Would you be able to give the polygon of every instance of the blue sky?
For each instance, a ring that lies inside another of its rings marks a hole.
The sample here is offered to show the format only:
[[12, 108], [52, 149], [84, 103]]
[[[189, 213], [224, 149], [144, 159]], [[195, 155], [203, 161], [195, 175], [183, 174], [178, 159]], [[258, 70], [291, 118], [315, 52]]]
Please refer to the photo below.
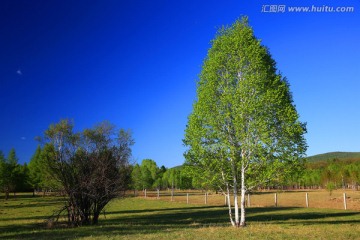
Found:
[[[312, 0], [202, 1], [93, 1], [1, 0], [0, 6], [0, 148], [6, 155], [11, 148], [15, 148], [21, 163], [29, 161], [37, 145], [33, 137], [41, 135], [48, 126], [64, 118], [73, 119], [77, 130], [92, 126], [104, 120], [108, 120], [119, 127], [132, 129], [136, 143], [133, 148], [133, 157], [137, 161], [147, 158], [154, 159], [161, 166], [171, 167], [182, 164], [184, 148], [182, 144], [186, 122], [196, 96], [196, 83], [203, 61], [218, 28], [230, 24], [243, 15], [247, 15], [256, 35], [269, 49], [278, 64], [278, 69], [288, 78], [297, 108], [302, 120], [308, 123], [308, 156], [331, 151], [360, 151], [359, 97], [360, 81], [360, 2], [356, 0], [333, 1]], [[327, 12], [297, 13], [286, 11], [282, 13], [260, 12], [270, 5], [281, 5], [287, 6], [350, 6], [355, 8], [353, 13], [331, 13]]]

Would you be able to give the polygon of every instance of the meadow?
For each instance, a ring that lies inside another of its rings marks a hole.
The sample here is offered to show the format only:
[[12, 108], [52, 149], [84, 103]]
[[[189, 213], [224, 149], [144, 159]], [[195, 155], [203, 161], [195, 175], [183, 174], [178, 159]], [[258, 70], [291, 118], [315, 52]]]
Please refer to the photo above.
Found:
[[[348, 192], [350, 204], [348, 210], [341, 210], [342, 203], [337, 203], [337, 198], [341, 198], [341, 191], [336, 191], [330, 196], [326, 191], [315, 191], [309, 193], [315, 203], [317, 197], [319, 202], [323, 202], [322, 208], [315, 208], [310, 204], [310, 208], [304, 208], [301, 204], [290, 206], [293, 200], [303, 196], [305, 192], [278, 193], [278, 207], [273, 206], [273, 193], [259, 193], [251, 196], [251, 207], [247, 207], [247, 228], [236, 229], [230, 226], [227, 212], [222, 195], [210, 194], [205, 205], [203, 195], [192, 192], [190, 196], [191, 204], [186, 204], [186, 192], [175, 193], [183, 196], [175, 196], [171, 202], [170, 196], [164, 196], [169, 192], [163, 192], [158, 200], [155, 193], [149, 193], [146, 199], [142, 196], [114, 200], [107, 206], [105, 214], [101, 216], [98, 225], [75, 228], [69, 228], [62, 225], [48, 226], [45, 221], [63, 202], [63, 198], [50, 196], [44, 197], [39, 196], [33, 197], [29, 194], [18, 194], [18, 196], [7, 201], [0, 199], [0, 239], [196, 239], [200, 238], [215, 239], [349, 239], [360, 239], [360, 214], [356, 198], [360, 196], [358, 192]], [[341, 205], [336, 209], [331, 209], [332, 205]], [[328, 200], [325, 204], [321, 196]]]

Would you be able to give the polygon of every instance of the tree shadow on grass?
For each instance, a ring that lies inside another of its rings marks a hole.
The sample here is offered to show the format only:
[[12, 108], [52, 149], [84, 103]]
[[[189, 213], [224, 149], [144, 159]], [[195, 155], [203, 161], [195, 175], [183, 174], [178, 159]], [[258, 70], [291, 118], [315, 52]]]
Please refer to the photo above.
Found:
[[[118, 215], [115, 216], [106, 220], [106, 223], [115, 224], [115, 223], [126, 224], [130, 223], [137, 225], [170, 226], [181, 227], [191, 225], [195, 226], [208, 225], [221, 225], [228, 224], [228, 216], [225, 208], [219, 207], [210, 206], [208, 207], [196, 207], [182, 208], [160, 209], [152, 209], [148, 211], [128, 211], [128, 214], [124, 216]], [[129, 214], [131, 212], [134, 214]]]
[[[56, 237], [56, 239], [71, 239], [89, 236], [97, 237], [98, 236], [116, 236], [140, 234], [155, 234], [162, 231], [171, 232], [180, 231], [186, 229], [198, 228], [211, 225], [223, 226], [228, 224], [226, 220], [226, 212], [223, 208], [209, 207], [193, 207], [189, 208], [155, 209], [140, 211], [126, 211], [121, 214], [116, 212], [110, 213], [107, 219], [102, 219], [98, 226], [88, 226], [76, 228], [65, 228], [45, 229], [45, 226], [41, 226], [34, 224], [16, 225], [0, 227], [0, 232], [4, 233], [4, 238], [33, 239], [43, 239]], [[111, 219], [109, 216], [114, 215]], [[0, 239], [2, 238], [0, 233]]]
[[21, 193], [15, 198], [11, 198], [7, 200], [4, 199], [0, 200], [0, 208], [5, 209], [3, 210], [10, 209], [20, 209], [24, 208], [53, 207], [58, 205], [56, 204], [62, 204], [66, 200], [64, 197], [56, 196], [44, 196], [46, 197], [34, 195], [36, 196], [32, 196], [32, 194], [26, 193]]
[[[155, 234], [162, 231], [171, 232], [183, 231], [187, 229], [202, 228], [202, 227], [215, 226], [221, 227], [226, 226], [230, 226], [226, 207], [202, 206], [143, 210], [114, 211], [107, 213], [107, 219], [101, 219], [99, 225], [74, 228], [65, 228], [45, 229], [45, 227], [34, 224], [17, 225], [0, 227], [0, 232], [5, 233], [4, 237], [9, 238], [13, 237], [21, 239], [38, 239], [53, 238], [54, 236], [58, 239], [70, 239], [88, 236], [98, 237], [101, 236], [113, 237], [117, 236], [141, 234]], [[330, 213], [319, 211], [310, 212], [309, 209], [293, 208], [251, 208], [247, 210], [247, 218], [248, 224], [263, 222], [274, 224], [320, 224], [356, 224], [360, 223], [360, 213], [356, 212], [331, 211]]]
[[[1, 220], [2, 222], [11, 221], [35, 221], [39, 220], [45, 222], [48, 218], [49, 220], [50, 215], [43, 216], [43, 215], [41, 216], [36, 216], [24, 217], [2, 218]], [[0, 226], [0, 230], [2, 227], [3, 226]]]
[[45, 200], [42, 200], [34, 202], [22, 202], [12, 203], [6, 202], [2, 204], [0, 204], [3, 209], [15, 209], [26, 208], [30, 208], [37, 207], [35, 208], [44, 207], [53, 207], [57, 205], [55, 204], [60, 204], [64, 203], [64, 200], [58, 199], [49, 199]]
[[35, 194], [34, 196], [32, 192], [22, 192], [20, 193], [16, 193], [15, 197], [12, 192], [10, 195], [8, 200], [5, 200], [5, 196], [4, 194], [0, 194], [0, 200], [9, 201], [14, 201], [18, 200], [31, 199], [31, 200], [36, 199], [46, 199], [58, 197], [62, 197], [63, 196], [54, 195], [50, 196], [46, 195], [44, 196], [41, 194]]
[[[200, 226], [205, 225], [218, 225], [225, 226], [229, 225], [229, 218], [226, 207], [205, 206], [205, 207], [174, 208], [172, 209], [154, 209], [147, 211], [126, 211], [126, 213], [135, 213], [125, 216], [113, 218], [105, 221], [109, 223], [126, 223], [130, 222], [135, 224], [174, 225], [186, 225], [195, 223]], [[251, 225], [251, 222], [273, 222], [275, 223], [295, 220], [300, 221], [319, 220], [329, 218], [338, 219], [333, 221], [326, 221], [326, 224], [337, 224], [345, 222], [338, 218], [348, 218], [352, 217], [355, 220], [344, 220], [348, 223], [360, 223], [360, 212], [339, 212], [335, 211], [327, 212], [323, 210], [311, 212], [308, 209], [292, 207], [287, 207], [279, 208], [272, 207], [268, 208], [253, 208], [247, 209], [247, 220]], [[321, 223], [325, 221], [316, 222], [312, 221], [308, 223]], [[142, 213], [150, 213], [153, 212], [153, 214], [139, 214]]]
[[[336, 211], [332, 210], [328, 212], [324, 209], [313, 209], [313, 213], [311, 209], [298, 208], [294, 207], [285, 207], [277, 208], [273, 207], [271, 208], [252, 208], [248, 210], [248, 215], [247, 220], [250, 222], [265, 222], [282, 223], [287, 222], [294, 220], [298, 222], [303, 221], [307, 221], [308, 224], [317, 224], [321, 223], [330, 224], [335, 224], [344, 223], [344, 221], [338, 219], [340, 218], [347, 217], [357, 218], [353, 220], [345, 220], [349, 223], [360, 223], [360, 212], [350, 212]], [[337, 218], [337, 220], [331, 221], [312, 221], [319, 219], [325, 219], [328, 218]]]
[[185, 207], [169, 208], [163, 208], [151, 209], [147, 209], [137, 210], [139, 209], [133, 210], [126, 210], [112, 211], [108, 211], [107, 210], [106, 215], [128, 214], [133, 214], [146, 213], [157, 212], [176, 211], [182, 211], [187, 210], [185, 211], [194, 210], [205, 210], [218, 209], [222, 207], [216, 206], [199, 206], [189, 205], [189, 207], [183, 208]]

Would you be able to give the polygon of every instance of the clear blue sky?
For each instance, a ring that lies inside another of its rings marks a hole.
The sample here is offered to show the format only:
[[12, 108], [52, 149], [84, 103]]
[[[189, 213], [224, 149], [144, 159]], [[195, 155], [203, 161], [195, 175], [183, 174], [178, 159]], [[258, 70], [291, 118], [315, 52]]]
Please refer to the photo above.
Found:
[[[65, 118], [73, 119], [77, 129], [84, 129], [106, 119], [119, 127], [132, 129], [136, 143], [133, 148], [133, 158], [139, 162], [145, 158], [151, 158], [161, 166], [171, 167], [184, 163], [182, 141], [187, 120], [196, 96], [196, 81], [211, 41], [220, 26], [230, 24], [243, 15], [247, 15], [256, 35], [270, 50], [281, 72], [288, 78], [297, 108], [302, 120], [308, 122], [308, 156], [331, 151], [360, 151], [360, 96], [360, 0], [327, 1], [319, 0], [217, 1], [118, 1], [22, 0], [1, 0], [0, 8], [0, 149], [7, 155], [11, 148], [15, 148], [21, 163], [29, 161], [37, 145], [33, 137], [41, 135], [50, 124]], [[262, 8], [269, 11], [268, 4], [292, 6], [350, 6], [355, 8], [353, 13], [294, 13], [287, 11], [280, 13], [261, 12]]]

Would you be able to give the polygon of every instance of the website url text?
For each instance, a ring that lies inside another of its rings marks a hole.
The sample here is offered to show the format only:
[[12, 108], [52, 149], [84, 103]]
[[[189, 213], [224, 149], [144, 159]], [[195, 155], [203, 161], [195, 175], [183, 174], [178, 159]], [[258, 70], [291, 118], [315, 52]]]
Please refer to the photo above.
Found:
[[316, 5], [308, 6], [296, 6], [276, 5], [262, 5], [262, 7], [261, 12], [266, 13], [278, 13], [293, 12], [302, 13], [300, 12], [307, 13], [351, 13], [355, 11], [355, 8], [351, 6], [341, 6], [337, 7], [324, 5], [320, 6], [314, 6]]

